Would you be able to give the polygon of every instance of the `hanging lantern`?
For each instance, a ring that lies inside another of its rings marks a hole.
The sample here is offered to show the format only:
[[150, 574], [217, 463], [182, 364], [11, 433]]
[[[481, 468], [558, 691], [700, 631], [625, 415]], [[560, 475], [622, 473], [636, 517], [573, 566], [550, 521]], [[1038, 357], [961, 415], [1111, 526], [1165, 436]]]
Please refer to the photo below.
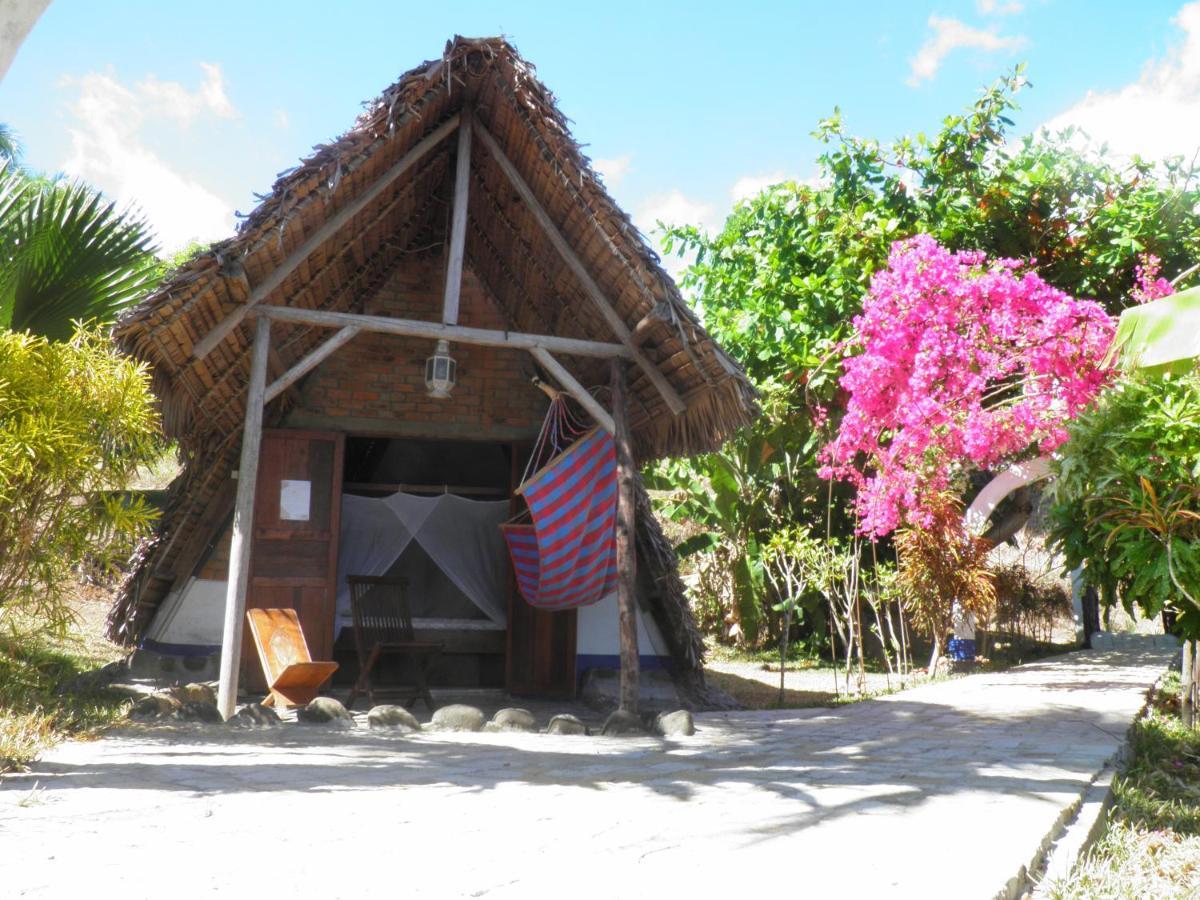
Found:
[[425, 369], [425, 379], [428, 396], [438, 399], [448, 399], [456, 382], [456, 361], [449, 353], [448, 340], [439, 340], [433, 355], [427, 358]]

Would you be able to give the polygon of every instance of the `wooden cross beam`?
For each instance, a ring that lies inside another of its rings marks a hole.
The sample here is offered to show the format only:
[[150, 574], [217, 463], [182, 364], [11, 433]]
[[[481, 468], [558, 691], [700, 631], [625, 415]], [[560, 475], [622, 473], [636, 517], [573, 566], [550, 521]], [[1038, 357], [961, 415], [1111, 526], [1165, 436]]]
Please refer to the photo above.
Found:
[[322, 245], [437, 145], [459, 125], [459, 116], [454, 114], [419, 142], [396, 163], [377, 179], [373, 185], [330, 218], [271, 272], [263, 282], [254, 288], [246, 302], [239, 306], [194, 345], [192, 353], [196, 359], [203, 359], [242, 322], [254, 307], [261, 303], [318, 248]]
[[569, 355], [605, 358], [628, 358], [631, 351], [623, 345], [555, 336], [485, 329], [390, 317], [266, 305], [251, 310], [251, 315], [288, 323], [340, 329], [350, 326], [363, 331], [451, 341], [467, 344], [529, 350], [539, 347]]
[[630, 351], [629, 356], [643, 371], [675, 415], [681, 415], [686, 409], [686, 405], [678, 393], [654, 363], [635, 346], [630, 330], [546, 211], [516, 168], [477, 117], [472, 123], [475, 133], [479, 137], [568, 267], [573, 273], [616, 337]]

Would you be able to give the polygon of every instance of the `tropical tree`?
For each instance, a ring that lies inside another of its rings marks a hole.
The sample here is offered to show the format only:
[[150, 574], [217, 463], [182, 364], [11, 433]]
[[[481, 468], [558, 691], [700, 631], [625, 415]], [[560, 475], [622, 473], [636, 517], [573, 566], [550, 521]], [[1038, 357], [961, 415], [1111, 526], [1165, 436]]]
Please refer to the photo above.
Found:
[[[1153, 253], [1171, 276], [1186, 271], [1200, 256], [1200, 186], [1191, 163], [1116, 159], [1072, 131], [1013, 138], [1010, 114], [1025, 83], [1020, 68], [988, 88], [963, 114], [947, 116], [938, 132], [884, 142], [850, 135], [839, 111], [820, 123], [815, 133], [825, 148], [812, 181], [779, 183], [738, 204], [716, 235], [686, 224], [668, 228], [662, 244], [666, 253], [695, 254], [680, 283], [695, 301], [710, 332], [737, 357], [760, 388], [786, 395], [777, 408], [789, 410], [787, 422], [764, 416], [748, 436], [730, 443], [722, 454], [742, 455], [742, 478], [755, 484], [745, 503], [763, 496], [788, 498], [784, 517], [797, 523], [827, 523], [827, 532], [847, 538], [857, 525], [851, 509], [855, 494], [848, 483], [820, 485], [816, 454], [843, 416], [847, 396], [840, 387], [840, 345], [851, 333], [875, 272], [885, 267], [893, 243], [924, 233], [950, 251], [982, 251], [992, 258], [1019, 259], [1048, 285], [1072, 297], [1094, 299], [1111, 314], [1130, 302], [1128, 291], [1142, 256]], [[769, 432], [789, 434], [791, 484], [779, 485], [774, 455], [758, 466], [744, 451]], [[675, 486], [704, 485], [724, 462], [708, 455], [665, 473]], [[753, 544], [763, 548], [771, 534], [764, 523]], [[743, 522], [755, 518], [747, 508]]]
[[979, 251], [948, 251], [927, 234], [895, 243], [887, 267], [875, 275], [862, 314], [855, 318], [841, 385], [848, 394], [836, 437], [822, 452], [825, 476], [849, 479], [858, 489], [856, 505], [861, 532], [883, 538], [901, 524], [930, 527], [944, 504], [941, 494], [965, 484], [965, 475], [1032, 452], [1051, 452], [1068, 437], [1063, 425], [1087, 406], [1111, 376], [1103, 361], [1114, 331], [1114, 323], [1097, 302], [1077, 300], [1052, 286], [1017, 260], [989, 260]]
[[0, 327], [37, 334], [56, 340], [70, 340], [77, 321], [110, 322], [123, 309], [151, 290], [160, 274], [149, 231], [143, 220], [128, 212], [122, 212], [95, 190], [82, 183], [31, 177], [10, 165], [0, 169]]
[[69, 341], [61, 342], [16, 332], [0, 332], [0, 629], [14, 633], [27, 628], [63, 628], [71, 615], [64, 593], [74, 567], [84, 563], [102, 571], [126, 559], [134, 541], [146, 532], [155, 515], [142, 496], [127, 497], [122, 491], [139, 466], [154, 462], [162, 452], [159, 423], [145, 367], [126, 358], [97, 330], [81, 330]]

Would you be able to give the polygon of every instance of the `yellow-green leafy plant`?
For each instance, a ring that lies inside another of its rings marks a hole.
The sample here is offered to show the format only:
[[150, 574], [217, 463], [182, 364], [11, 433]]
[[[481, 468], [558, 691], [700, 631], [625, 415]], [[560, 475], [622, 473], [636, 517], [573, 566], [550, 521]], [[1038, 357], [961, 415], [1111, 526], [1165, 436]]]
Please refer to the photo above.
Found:
[[121, 355], [101, 332], [81, 328], [70, 341], [58, 342], [25, 333], [0, 331], [0, 628], [14, 634], [27, 626], [61, 631], [71, 618], [65, 595], [73, 569], [83, 564], [105, 571], [127, 556], [134, 542], [148, 531], [156, 513], [142, 498], [124, 492], [138, 467], [155, 461], [164, 449], [146, 368]]

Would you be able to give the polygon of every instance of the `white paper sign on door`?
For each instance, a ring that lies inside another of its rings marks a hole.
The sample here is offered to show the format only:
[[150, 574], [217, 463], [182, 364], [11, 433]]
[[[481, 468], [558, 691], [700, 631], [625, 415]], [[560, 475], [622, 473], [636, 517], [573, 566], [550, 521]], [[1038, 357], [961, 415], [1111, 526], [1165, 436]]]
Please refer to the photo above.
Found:
[[311, 493], [311, 482], [306, 480], [282, 480], [280, 495], [280, 519], [288, 521], [308, 521], [310, 517]]

